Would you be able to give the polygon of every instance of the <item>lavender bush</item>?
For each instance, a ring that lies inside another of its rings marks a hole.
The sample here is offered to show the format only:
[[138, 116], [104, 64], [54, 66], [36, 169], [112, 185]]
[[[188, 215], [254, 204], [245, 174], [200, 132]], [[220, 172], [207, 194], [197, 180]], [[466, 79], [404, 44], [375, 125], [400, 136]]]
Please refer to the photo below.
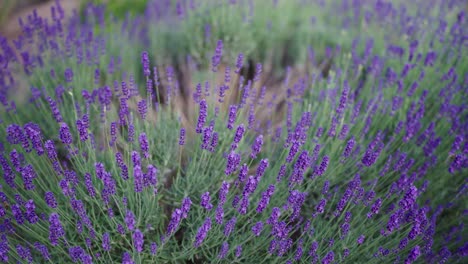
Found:
[[2, 38], [0, 58], [1, 66], [0, 181], [0, 261], [26, 263], [347, 263], [461, 263], [467, 261], [468, 247], [464, 225], [467, 221], [468, 103], [467, 20], [463, 1], [241, 1], [149, 1], [143, 14], [121, 20], [106, 13], [104, 6], [90, 5], [67, 21], [59, 4], [52, 9], [52, 22], [33, 14], [21, 23], [25, 34], [11, 43]]

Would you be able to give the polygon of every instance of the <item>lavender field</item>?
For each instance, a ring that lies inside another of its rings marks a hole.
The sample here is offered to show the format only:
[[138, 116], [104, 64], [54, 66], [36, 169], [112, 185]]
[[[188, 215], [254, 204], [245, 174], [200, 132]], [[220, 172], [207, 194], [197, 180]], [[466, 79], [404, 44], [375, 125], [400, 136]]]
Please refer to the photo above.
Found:
[[462, 0], [149, 0], [86, 2], [69, 17], [58, 0], [47, 18], [40, 17], [36, 12], [18, 21], [23, 33], [13, 40], [0, 35], [0, 263], [315, 263], [468, 263], [468, 115], [468, 5]]

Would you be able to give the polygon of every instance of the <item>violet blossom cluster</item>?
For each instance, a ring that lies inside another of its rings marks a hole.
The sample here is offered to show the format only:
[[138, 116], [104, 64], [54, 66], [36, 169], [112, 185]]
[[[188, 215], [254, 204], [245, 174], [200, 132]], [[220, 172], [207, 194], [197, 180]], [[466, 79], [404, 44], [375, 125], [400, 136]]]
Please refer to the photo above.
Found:
[[[19, 22], [24, 34], [12, 42], [0, 36], [0, 185], [0, 262], [146, 263], [153, 262], [211, 262], [352, 263], [369, 262], [438, 263], [464, 262], [468, 256], [465, 234], [468, 155], [468, 108], [465, 95], [468, 82], [466, 55], [467, 16], [457, 1], [426, 4], [420, 1], [417, 15], [412, 14], [410, 3], [397, 5], [391, 2], [364, 3], [332, 0], [314, 7], [335, 12], [329, 35], [336, 31], [352, 35], [350, 41], [338, 41], [325, 47], [314, 47], [311, 28], [322, 28], [317, 17], [307, 16], [307, 26], [294, 23], [308, 47], [302, 51], [294, 32], [280, 60], [271, 45], [281, 47], [281, 37], [259, 43], [272, 49], [251, 55], [247, 42], [245, 53], [237, 53], [237, 37], [230, 36], [230, 29], [249, 24], [236, 34], [253, 38], [268, 34], [243, 34], [270, 19], [257, 19], [256, 8], [270, 8], [266, 3], [230, 1], [198, 14], [202, 7], [194, 1], [148, 1], [144, 15], [111, 24], [119, 41], [112, 41], [110, 34], [94, 29], [108, 22], [102, 6], [89, 5], [84, 9], [88, 17], [83, 21], [75, 14], [66, 24], [64, 9], [58, 1], [51, 10], [51, 19], [42, 19], [36, 12]], [[212, 47], [211, 51], [187, 49], [188, 54], [169, 53], [178, 63], [171, 66], [150, 51], [157, 38], [170, 46], [179, 42], [182, 30], [193, 29], [185, 23], [201, 14], [234, 20], [230, 28], [210, 22], [202, 26], [203, 41], [196, 38], [186, 45]], [[292, 62], [296, 48], [304, 61], [278, 76], [266, 57], [283, 66]], [[13, 93], [24, 80], [30, 90], [24, 102], [16, 99]], [[162, 20], [174, 27], [163, 37], [151, 24], [163, 25]], [[222, 13], [225, 4], [231, 8], [243, 7], [242, 18], [234, 19], [237, 13]], [[310, 14], [312, 4], [302, 2], [295, 15]], [[275, 1], [270, 12], [291, 12], [278, 8], [290, 3]], [[277, 21], [269, 21], [263, 30], [281, 28]], [[382, 28], [382, 35], [368, 34], [374, 28]], [[207, 68], [200, 62], [207, 53], [209, 61]], [[197, 85], [188, 82], [192, 79], [201, 79]]]

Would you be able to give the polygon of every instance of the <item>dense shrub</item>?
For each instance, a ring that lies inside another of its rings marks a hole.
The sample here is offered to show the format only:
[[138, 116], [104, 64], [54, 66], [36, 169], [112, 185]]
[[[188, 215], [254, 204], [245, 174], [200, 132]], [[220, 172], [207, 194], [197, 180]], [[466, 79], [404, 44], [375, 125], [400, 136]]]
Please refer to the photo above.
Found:
[[23, 22], [24, 35], [11, 43], [2, 38], [0, 88], [2, 106], [0, 129], [0, 200], [0, 262], [189, 263], [221, 262], [232, 263], [414, 263], [464, 262], [468, 248], [464, 227], [467, 215], [468, 120], [467, 21], [462, 1], [286, 1], [179, 1], [149, 1], [143, 14], [120, 19], [106, 15], [104, 6], [90, 5], [67, 22], [59, 5], [54, 7], [52, 22], [33, 15]]

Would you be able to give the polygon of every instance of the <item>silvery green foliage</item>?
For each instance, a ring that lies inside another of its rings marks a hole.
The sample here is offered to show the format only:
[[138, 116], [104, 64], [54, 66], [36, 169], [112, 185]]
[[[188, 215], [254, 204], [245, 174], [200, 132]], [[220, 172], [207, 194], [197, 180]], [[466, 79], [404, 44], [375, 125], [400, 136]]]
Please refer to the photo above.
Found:
[[[2, 40], [0, 92], [2, 105], [0, 129], [0, 233], [0, 262], [159, 263], [215, 262], [238, 263], [416, 263], [463, 262], [467, 254], [466, 238], [462, 236], [466, 219], [466, 178], [468, 162], [467, 81], [466, 16], [459, 2], [390, 2], [334, 1], [311, 3], [304, 1], [230, 1], [215, 5], [210, 1], [174, 1], [173, 5], [150, 0], [143, 15], [121, 21], [108, 19], [103, 7], [89, 5], [84, 12], [94, 15], [81, 20], [76, 15], [67, 25], [59, 14], [51, 22], [32, 16], [23, 26], [25, 35], [12, 45]], [[283, 75], [280, 88], [268, 97], [269, 83], [264, 81], [277, 68]], [[15, 91], [26, 82], [30, 89], [23, 104], [15, 99]], [[181, 75], [193, 74], [192, 87], [185, 87]], [[322, 63], [332, 62], [329, 71], [312, 70]], [[300, 76], [292, 78], [292, 70], [283, 63], [294, 63]], [[266, 119], [259, 119], [257, 114], [267, 112]]]

